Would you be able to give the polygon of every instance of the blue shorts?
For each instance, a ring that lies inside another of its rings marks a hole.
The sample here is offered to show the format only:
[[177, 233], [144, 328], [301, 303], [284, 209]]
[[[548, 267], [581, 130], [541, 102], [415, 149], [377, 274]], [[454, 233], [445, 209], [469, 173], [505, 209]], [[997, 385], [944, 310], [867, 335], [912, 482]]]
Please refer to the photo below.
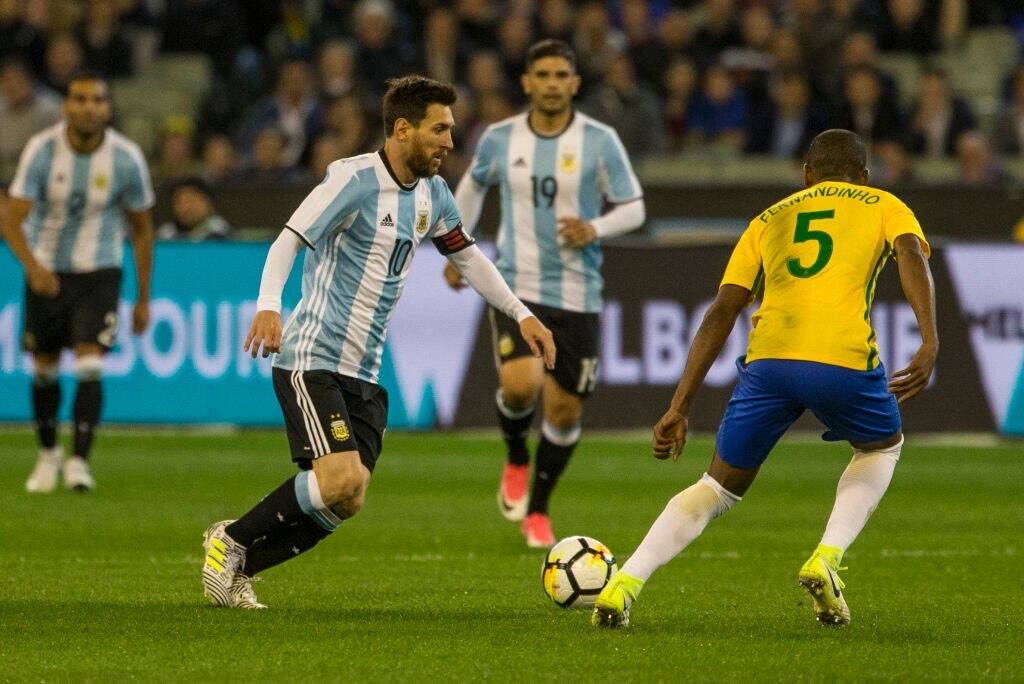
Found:
[[823, 440], [862, 443], [881, 441], [901, 431], [901, 421], [896, 398], [887, 389], [886, 372], [882, 364], [872, 371], [858, 371], [834, 365], [807, 361], [763, 359], [746, 364], [742, 356], [737, 362], [739, 378], [727, 407], [717, 435], [717, 450], [723, 460], [736, 468], [755, 468], [761, 465], [784, 432], [809, 408], [828, 430], [822, 435]]

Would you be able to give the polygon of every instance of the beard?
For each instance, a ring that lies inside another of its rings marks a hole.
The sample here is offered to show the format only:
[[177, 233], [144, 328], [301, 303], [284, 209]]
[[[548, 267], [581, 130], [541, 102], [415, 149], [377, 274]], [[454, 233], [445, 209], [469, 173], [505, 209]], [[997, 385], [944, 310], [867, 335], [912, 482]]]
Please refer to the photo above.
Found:
[[417, 178], [427, 178], [436, 174], [439, 170], [439, 166], [435, 166], [435, 157], [425, 151], [418, 142], [414, 142], [410, 156], [406, 162], [409, 169]]

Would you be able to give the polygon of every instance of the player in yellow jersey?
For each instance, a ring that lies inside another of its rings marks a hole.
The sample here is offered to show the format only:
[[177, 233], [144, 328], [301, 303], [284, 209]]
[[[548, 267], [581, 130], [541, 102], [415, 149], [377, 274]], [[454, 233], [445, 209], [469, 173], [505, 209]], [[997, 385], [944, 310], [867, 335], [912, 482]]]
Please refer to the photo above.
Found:
[[[651, 574], [678, 554], [701, 533], [706, 525], [740, 500], [780, 436], [809, 408], [826, 427], [824, 440], [851, 442], [854, 456], [839, 481], [834, 508], [819, 546], [798, 573], [800, 584], [810, 593], [819, 621], [829, 624], [849, 624], [850, 615], [837, 574], [844, 550], [855, 540], [889, 485], [903, 442], [898, 404], [916, 395], [928, 384], [938, 351], [933, 284], [927, 261], [930, 248], [912, 211], [894, 195], [868, 186], [865, 144], [851, 131], [834, 129], [819, 134], [810, 145], [804, 168], [806, 189], [787, 197], [754, 218], [734, 249], [717, 295], [694, 340], [681, 378], [668, 410], [654, 428], [653, 450], [655, 458], [676, 460], [685, 446], [689, 408], [708, 370], [723, 347], [738, 316], [763, 285], [763, 302], [754, 315], [747, 354], [738, 361], [739, 379], [720, 426], [711, 466], [699, 481], [675, 496], [652, 526], [642, 543], [602, 592], [595, 606], [593, 624], [614, 627], [628, 624], [630, 606]], [[889, 255], [896, 257], [903, 291], [917, 319], [923, 342], [908, 366], [887, 379], [878, 355], [869, 315], [877, 277]]]

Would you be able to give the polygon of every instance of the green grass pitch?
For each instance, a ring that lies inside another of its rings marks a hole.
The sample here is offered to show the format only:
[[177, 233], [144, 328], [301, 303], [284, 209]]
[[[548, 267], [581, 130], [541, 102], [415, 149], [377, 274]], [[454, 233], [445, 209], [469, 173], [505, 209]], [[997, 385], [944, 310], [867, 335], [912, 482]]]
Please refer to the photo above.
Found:
[[[97, 443], [94, 471], [100, 488], [93, 495], [26, 495], [22, 488], [36, 450], [28, 430], [0, 432], [0, 681], [188, 680], [193, 681], [498, 681], [877, 680], [1021, 680], [1024, 676], [1020, 570], [1024, 525], [1024, 445], [940, 447], [910, 437], [887, 497], [845, 560], [852, 625], [840, 630], [816, 625], [809, 602], [796, 585], [796, 572], [821, 535], [848, 448], [796, 440], [781, 444], [744, 500], [652, 579], [635, 607], [631, 629], [612, 632], [593, 629], [585, 612], [559, 609], [543, 595], [539, 578], [542, 553], [526, 550], [516, 527], [500, 518], [493, 498], [500, 464], [498, 439], [460, 434], [389, 434], [364, 511], [311, 553], [268, 572], [254, 588], [270, 610], [245, 612], [211, 608], [200, 593], [200, 535], [210, 521], [238, 515], [292, 472], [282, 432], [252, 431], [219, 435], [106, 432]], [[649, 456], [642, 436], [586, 436], [552, 504], [556, 535], [594, 535], [625, 559], [669, 498], [700, 475], [710, 456], [711, 441], [694, 439], [679, 464], [657, 462]]]

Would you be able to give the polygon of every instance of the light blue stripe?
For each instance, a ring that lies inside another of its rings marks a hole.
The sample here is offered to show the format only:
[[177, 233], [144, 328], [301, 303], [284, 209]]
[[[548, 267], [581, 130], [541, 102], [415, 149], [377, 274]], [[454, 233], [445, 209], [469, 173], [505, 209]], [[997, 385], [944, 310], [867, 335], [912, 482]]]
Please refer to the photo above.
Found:
[[307, 240], [314, 244], [329, 230], [335, 227], [341, 217], [349, 213], [356, 198], [356, 188], [363, 181], [373, 179], [373, 185], [377, 185], [372, 167], [355, 172], [326, 208], [303, 234]]
[[[597, 175], [600, 164], [599, 156], [607, 134], [597, 127], [587, 123], [584, 127], [581, 164], [583, 170], [579, 186], [578, 197], [579, 217], [584, 220], [590, 220], [600, 215], [603, 201]], [[584, 307], [587, 312], [600, 312], [602, 305], [603, 278], [601, 274], [603, 256], [599, 241], [582, 248], [581, 255], [584, 271], [585, 284]]]
[[[372, 188], [364, 195], [365, 199], [360, 207], [357, 219], [345, 233], [341, 244], [338, 248], [338, 264], [335, 269], [333, 286], [329, 294], [331, 300], [325, 311], [325, 318], [333, 311], [337, 311], [337, 319], [328, 320], [328, 327], [337, 337], [332, 336], [330, 353], [338, 359], [342, 357], [345, 345], [349, 344], [348, 329], [355, 299], [366, 271], [366, 265], [373, 248], [373, 240], [378, 227], [376, 223], [380, 188], [373, 168], [358, 172], [364, 176], [360, 183], [372, 184]], [[316, 341], [322, 343], [322, 338]]]
[[294, 479], [295, 494], [300, 508], [302, 512], [313, 520], [324, 529], [329, 532], [333, 532], [337, 526], [330, 521], [323, 513], [314, 507], [309, 497], [308, 492], [310, 471], [302, 471]]
[[515, 227], [512, 193], [508, 177], [511, 161], [509, 157], [509, 141], [513, 125], [509, 124], [491, 132], [493, 167], [499, 170], [500, 182], [501, 221], [497, 242], [498, 256], [496, 264], [507, 284], [514, 290], [515, 286], [515, 258], [516, 254], [514, 237]]
[[141, 194], [142, 181], [133, 158], [124, 150], [115, 146], [113, 160], [114, 172], [108, 200], [103, 212], [97, 249], [96, 262], [98, 268], [120, 266], [123, 222], [121, 203], [122, 195], [127, 206], [138, 206], [142, 203]]
[[[536, 205], [533, 213], [535, 238], [538, 248], [540, 264], [540, 304], [551, 307], [562, 308], [562, 281], [564, 269], [560, 254], [560, 247], [557, 241], [557, 230], [554, 206], [548, 207], [548, 199], [541, 194], [538, 186], [536, 193]], [[539, 187], [546, 177], [556, 178], [556, 159], [558, 144], [558, 138], [536, 138], [533, 173]]]
[[42, 145], [27, 169], [25, 187], [20, 190], [35, 199], [29, 218], [29, 245], [34, 248], [38, 243], [46, 213], [47, 186], [53, 163], [56, 142], [53, 138]]
[[58, 237], [54, 260], [55, 270], [59, 272], [70, 271], [72, 266], [72, 258], [75, 246], [84, 216], [89, 186], [91, 155], [73, 154], [72, 185], [68, 200], [65, 223]]
[[[377, 376], [387, 325], [398, 299], [403, 281], [402, 275], [388, 273], [381, 287], [374, 313], [363, 356], [360, 363], [359, 378], [368, 381], [374, 381]], [[396, 241], [399, 239], [412, 241], [414, 237], [414, 224], [416, 217], [415, 192], [399, 191], [396, 224]], [[412, 258], [411, 250], [405, 267], [406, 271]]]

